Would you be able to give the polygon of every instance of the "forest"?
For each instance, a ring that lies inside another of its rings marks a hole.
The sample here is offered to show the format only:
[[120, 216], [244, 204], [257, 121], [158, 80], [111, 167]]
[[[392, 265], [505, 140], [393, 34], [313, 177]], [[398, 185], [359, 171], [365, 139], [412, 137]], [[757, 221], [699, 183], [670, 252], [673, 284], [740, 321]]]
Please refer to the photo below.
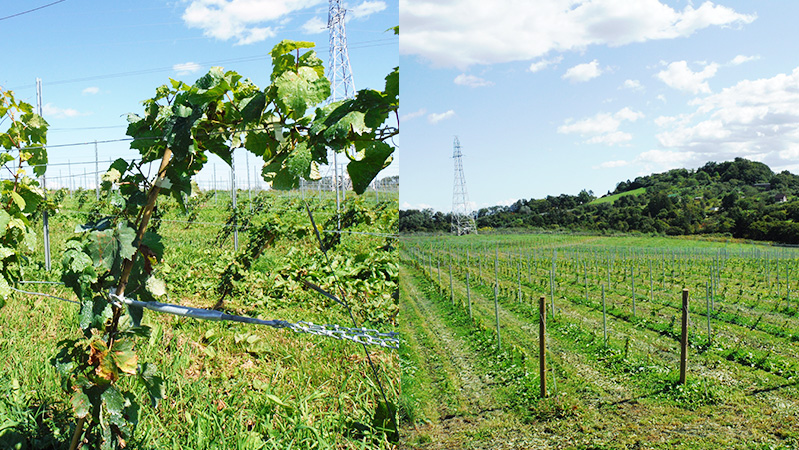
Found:
[[[799, 244], [799, 177], [787, 171], [775, 173], [766, 164], [741, 158], [725, 162], [710, 162], [697, 169], [677, 169], [619, 182], [614, 191], [597, 198], [591, 190], [583, 190], [577, 195], [562, 194], [541, 199], [521, 199], [509, 206], [492, 206], [476, 211], [476, 224], [481, 230], [502, 229], [559, 230], [599, 232], [635, 232], [651, 234], [680, 235], [710, 234], [746, 239], [771, 241], [786, 244]], [[400, 210], [400, 231], [405, 233], [424, 232], [450, 232], [451, 214], [427, 210]]]

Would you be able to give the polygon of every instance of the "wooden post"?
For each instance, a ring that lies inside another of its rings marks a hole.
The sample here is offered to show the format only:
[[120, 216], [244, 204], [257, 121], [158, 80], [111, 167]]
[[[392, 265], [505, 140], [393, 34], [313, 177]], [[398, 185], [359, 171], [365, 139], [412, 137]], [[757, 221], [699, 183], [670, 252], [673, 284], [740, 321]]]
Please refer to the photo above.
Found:
[[689, 293], [688, 289], [683, 289], [682, 294], [682, 301], [681, 344], [680, 367], [680, 373], [679, 384], [685, 384], [686, 380], [687, 353], [688, 341], [688, 305]]
[[539, 358], [540, 394], [541, 398], [547, 397], [546, 384], [546, 315], [545, 296], [541, 296], [539, 300]]

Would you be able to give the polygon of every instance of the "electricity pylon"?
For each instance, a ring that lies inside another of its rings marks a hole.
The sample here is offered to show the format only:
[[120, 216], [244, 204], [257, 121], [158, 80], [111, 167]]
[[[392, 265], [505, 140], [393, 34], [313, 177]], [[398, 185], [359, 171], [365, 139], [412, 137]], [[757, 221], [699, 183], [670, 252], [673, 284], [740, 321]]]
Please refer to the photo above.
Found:
[[[340, 0], [330, 0], [328, 21], [329, 37], [329, 64], [327, 77], [331, 85], [331, 95], [329, 99], [332, 102], [354, 97], [355, 90], [348, 52], [345, 25], [345, 18], [346, 10], [342, 8]], [[336, 195], [336, 207], [339, 218], [337, 228], [340, 232], [340, 200], [339, 189], [342, 183], [339, 177], [337, 159], [337, 153], [333, 150], [333, 161]]]
[[461, 148], [457, 135], [454, 139], [454, 148], [453, 152], [454, 166], [454, 181], [451, 232], [459, 236], [472, 233], [476, 234], [477, 230], [474, 219], [469, 204], [464, 173], [463, 169]]

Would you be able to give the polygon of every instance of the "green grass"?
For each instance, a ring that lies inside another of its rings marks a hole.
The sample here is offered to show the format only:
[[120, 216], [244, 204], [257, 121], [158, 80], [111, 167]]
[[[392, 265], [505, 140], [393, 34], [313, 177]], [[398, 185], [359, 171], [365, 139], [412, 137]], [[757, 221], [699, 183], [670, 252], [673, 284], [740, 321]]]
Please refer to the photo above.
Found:
[[646, 192], [646, 188], [642, 187], [634, 190], [623, 192], [618, 194], [610, 195], [596, 199], [590, 203], [595, 205], [599, 204], [608, 203], [612, 204], [620, 198], [627, 196], [633, 195], [633, 196], [642, 194]]

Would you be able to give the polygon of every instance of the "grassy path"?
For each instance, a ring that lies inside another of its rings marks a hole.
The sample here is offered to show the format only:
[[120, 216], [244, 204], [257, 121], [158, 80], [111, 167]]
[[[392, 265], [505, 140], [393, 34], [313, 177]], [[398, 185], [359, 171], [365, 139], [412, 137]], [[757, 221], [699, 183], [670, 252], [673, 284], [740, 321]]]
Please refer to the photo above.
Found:
[[505, 436], [506, 443], [521, 442], [520, 425], [517, 419], [505, 409], [484, 361], [476, 355], [473, 347], [467, 342], [469, 330], [461, 325], [440, 298], [433, 300], [438, 294], [422, 287], [415, 271], [404, 267], [400, 272], [401, 312], [401, 331], [405, 341], [402, 353], [404, 406], [410, 417], [406, 418], [412, 422], [403, 434], [403, 447], [410, 448], [441, 449], [458, 448], [512, 448], [497, 444], [496, 436]]

